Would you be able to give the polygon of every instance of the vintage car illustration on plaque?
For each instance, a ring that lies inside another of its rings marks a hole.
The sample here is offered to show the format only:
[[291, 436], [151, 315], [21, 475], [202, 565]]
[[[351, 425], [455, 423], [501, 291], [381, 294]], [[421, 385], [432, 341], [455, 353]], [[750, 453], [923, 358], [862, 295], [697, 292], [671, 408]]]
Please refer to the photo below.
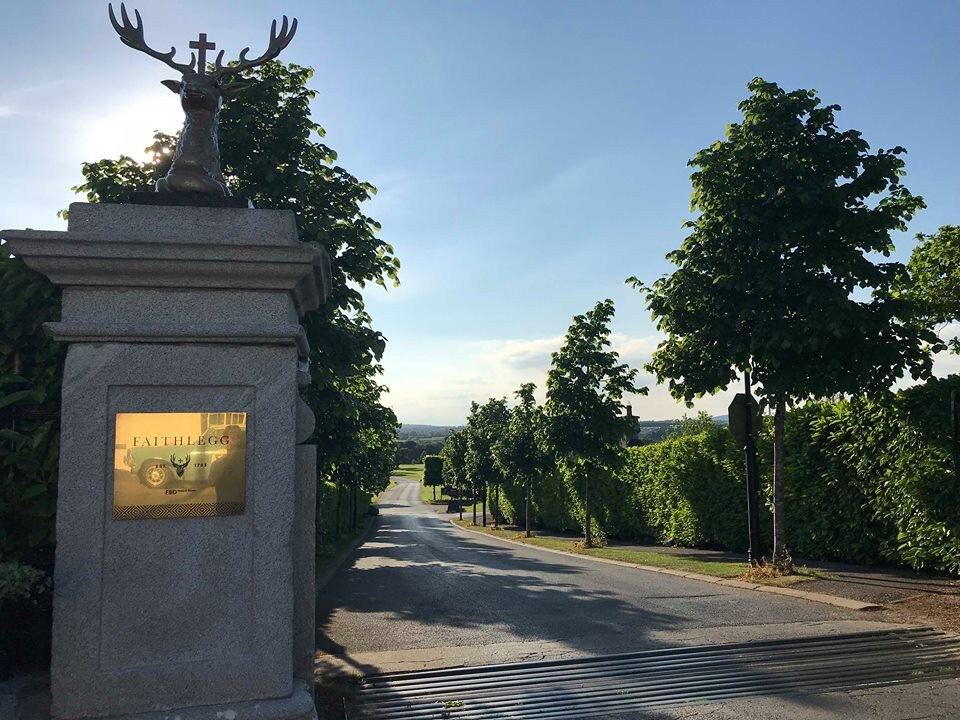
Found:
[[114, 485], [114, 518], [121, 519], [237, 514], [243, 513], [247, 414], [242, 412], [204, 412], [200, 413], [118, 413], [116, 419]]

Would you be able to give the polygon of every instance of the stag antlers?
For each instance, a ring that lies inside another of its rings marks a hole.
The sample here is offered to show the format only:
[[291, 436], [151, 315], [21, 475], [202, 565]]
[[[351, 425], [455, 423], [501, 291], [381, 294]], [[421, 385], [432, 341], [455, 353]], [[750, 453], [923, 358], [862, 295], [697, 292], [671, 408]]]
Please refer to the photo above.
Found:
[[[108, 4], [109, 16], [115, 30], [124, 44], [160, 60], [169, 66], [185, 75], [193, 72], [197, 61], [196, 53], [191, 53], [191, 60], [189, 64], [177, 63], [173, 59], [177, 51], [172, 46], [168, 53], [162, 53], [151, 48], [145, 42], [142, 20], [138, 10], [134, 9], [136, 24], [131, 22], [123, 2], [120, 7], [123, 24], [119, 24], [112, 8], [112, 3]], [[290, 23], [284, 14], [279, 34], [277, 30], [277, 21], [273, 19], [269, 44], [265, 53], [256, 59], [249, 60], [245, 57], [251, 48], [246, 48], [241, 52], [237, 65], [223, 66], [224, 50], [220, 51], [215, 62], [214, 76], [220, 79], [260, 65], [278, 56], [281, 51], [289, 45], [297, 29], [297, 18]], [[196, 71], [202, 75], [205, 71], [205, 67], [198, 67]]]
[[170, 460], [176, 471], [178, 477], [183, 477], [185, 469], [189, 466], [191, 458], [190, 459], [189, 453], [186, 458], [182, 461], [178, 461], [175, 455], [170, 455]]
[[251, 48], [247, 47], [240, 53], [238, 64], [224, 67], [221, 62], [225, 51], [220, 52], [217, 57], [214, 72], [220, 79], [244, 70], [261, 65], [277, 56], [291, 41], [297, 29], [297, 19], [288, 25], [288, 18], [284, 15], [282, 19], [282, 25], [278, 35], [277, 30], [277, 20], [272, 20], [271, 33], [268, 48], [264, 54], [253, 60], [247, 60], [246, 56]]
[[120, 7], [123, 25], [119, 24], [112, 8], [112, 3], [108, 4], [109, 17], [114, 28], [123, 43], [129, 47], [143, 52], [163, 62], [172, 68], [184, 74], [192, 72], [197, 60], [195, 54], [191, 53], [191, 62], [187, 64], [174, 62], [173, 58], [176, 53], [175, 46], [167, 53], [162, 53], [151, 48], [145, 43], [142, 20], [138, 10], [134, 9], [136, 20], [136, 25], [132, 24], [122, 1]]

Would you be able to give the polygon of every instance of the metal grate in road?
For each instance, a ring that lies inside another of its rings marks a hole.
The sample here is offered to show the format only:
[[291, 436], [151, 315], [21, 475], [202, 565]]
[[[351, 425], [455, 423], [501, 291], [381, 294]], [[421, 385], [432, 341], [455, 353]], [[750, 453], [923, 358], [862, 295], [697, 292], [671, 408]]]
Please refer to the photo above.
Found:
[[385, 720], [469, 719], [500, 720], [547, 720], [604, 716], [657, 707], [765, 695], [837, 691], [960, 676], [960, 638], [927, 628], [872, 632], [794, 639], [654, 650], [619, 655], [386, 674], [366, 677], [357, 696], [363, 716]]

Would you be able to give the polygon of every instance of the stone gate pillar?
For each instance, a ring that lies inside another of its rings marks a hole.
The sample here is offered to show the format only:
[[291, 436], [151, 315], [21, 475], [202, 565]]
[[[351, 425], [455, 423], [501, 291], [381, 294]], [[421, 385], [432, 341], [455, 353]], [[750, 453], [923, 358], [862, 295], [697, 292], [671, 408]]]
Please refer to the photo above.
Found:
[[67, 232], [3, 231], [15, 254], [63, 288], [62, 320], [46, 327], [54, 339], [69, 344], [64, 370], [51, 676], [54, 718], [122, 717], [239, 720], [250, 718], [305, 719], [315, 717], [312, 694], [315, 469], [313, 448], [302, 445], [313, 428], [313, 417], [297, 395], [309, 350], [298, 317], [322, 302], [329, 290], [329, 268], [323, 251], [299, 242], [292, 212], [254, 209], [75, 203], [70, 209]]

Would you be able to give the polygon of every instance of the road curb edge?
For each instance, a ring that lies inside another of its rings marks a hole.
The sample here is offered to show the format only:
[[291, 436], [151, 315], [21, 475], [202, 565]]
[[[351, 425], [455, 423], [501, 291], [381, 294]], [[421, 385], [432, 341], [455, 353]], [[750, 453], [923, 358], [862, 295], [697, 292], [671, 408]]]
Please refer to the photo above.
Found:
[[632, 568], [639, 570], [664, 574], [741, 589], [768, 593], [796, 598], [856, 611], [869, 611], [881, 609], [880, 605], [858, 601], [837, 596], [788, 588], [764, 585], [676, 570], [643, 565], [548, 548], [500, 537], [459, 525], [450, 519], [450, 524], [460, 530], [502, 542], [551, 553], [602, 563]]

